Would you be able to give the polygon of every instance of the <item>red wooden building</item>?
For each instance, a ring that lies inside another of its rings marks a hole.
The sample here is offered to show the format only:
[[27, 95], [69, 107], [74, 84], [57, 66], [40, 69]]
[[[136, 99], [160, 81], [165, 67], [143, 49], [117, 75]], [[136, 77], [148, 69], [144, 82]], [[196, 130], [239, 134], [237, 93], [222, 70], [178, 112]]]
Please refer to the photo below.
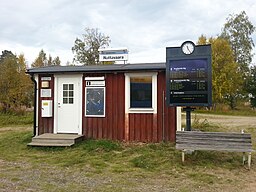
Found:
[[165, 72], [166, 67], [165, 63], [154, 63], [150, 64], [122, 64], [90, 66], [53, 66], [38, 68], [32, 68], [27, 71], [31, 76], [35, 84], [35, 100], [34, 123], [34, 135], [40, 135], [46, 133], [69, 133], [82, 135], [86, 138], [105, 139], [131, 141], [152, 142], [169, 141], [174, 142], [176, 130], [176, 108], [167, 106], [165, 102], [166, 83]]

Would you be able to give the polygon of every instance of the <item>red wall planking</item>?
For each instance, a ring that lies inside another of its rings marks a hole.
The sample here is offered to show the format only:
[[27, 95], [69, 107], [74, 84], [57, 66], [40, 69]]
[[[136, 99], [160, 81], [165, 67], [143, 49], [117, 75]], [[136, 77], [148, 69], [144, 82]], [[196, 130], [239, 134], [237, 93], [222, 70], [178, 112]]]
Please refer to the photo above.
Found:
[[[39, 117], [38, 123], [39, 131], [39, 135], [45, 133], [53, 133], [54, 115], [54, 107], [51, 109], [53, 109], [53, 113], [52, 111], [53, 117], [41, 117], [42, 100], [52, 100], [52, 105], [54, 106], [54, 76], [52, 75], [39, 75], [38, 88], [39, 88], [38, 95], [39, 100], [38, 101], [38, 119]], [[49, 82], [49, 88], [47, 89], [51, 89], [51, 97], [41, 97], [41, 88], [42, 90], [41, 84], [42, 80], [40, 79], [43, 77], [51, 77], [51, 79]]]
[[[166, 106], [165, 101], [165, 94], [166, 86], [165, 71], [158, 72], [157, 87], [157, 95], [158, 93], [157, 102], [157, 114], [143, 113], [142, 114], [136, 113], [125, 114], [125, 78], [124, 73], [110, 73], [98, 74], [96, 73], [84, 74], [83, 79], [83, 88], [82, 92], [83, 96], [82, 107], [82, 119], [83, 133], [86, 138], [104, 139], [133, 141], [148, 142], [153, 142], [168, 141], [175, 142], [176, 124], [176, 108]], [[105, 102], [106, 106], [105, 117], [85, 117], [85, 86], [86, 86], [84, 78], [88, 76], [104, 76], [106, 83], [106, 100]], [[38, 114], [39, 120], [39, 134], [48, 133], [53, 133], [54, 117], [41, 118], [41, 106], [42, 100], [53, 100], [53, 107], [54, 105], [54, 75], [39, 75], [39, 82], [38, 80], [39, 92]], [[51, 97], [41, 98], [40, 94], [41, 90], [41, 77], [51, 77], [49, 88], [52, 90]]]
[[[92, 75], [95, 76], [105, 76], [106, 86], [106, 115], [104, 118], [100, 117], [85, 117], [84, 114], [84, 101], [83, 102], [83, 134], [88, 138], [93, 138], [97, 139], [102, 138], [116, 140], [125, 140], [132, 141], [151, 142], [170, 141], [175, 142], [176, 122], [176, 108], [167, 107], [165, 103], [165, 92], [166, 86], [165, 72], [158, 72], [158, 89], [157, 114], [143, 114], [135, 113], [125, 114], [125, 80], [124, 73], [118, 73], [96, 74]], [[84, 77], [88, 76], [92, 76], [91, 74], [85, 74]], [[85, 87], [85, 81], [83, 81], [83, 90]]]

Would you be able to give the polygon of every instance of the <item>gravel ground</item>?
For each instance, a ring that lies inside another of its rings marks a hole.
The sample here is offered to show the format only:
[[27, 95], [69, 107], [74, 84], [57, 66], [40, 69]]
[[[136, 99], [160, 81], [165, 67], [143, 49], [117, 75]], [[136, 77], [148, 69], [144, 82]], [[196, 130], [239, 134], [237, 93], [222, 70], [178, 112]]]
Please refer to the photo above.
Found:
[[256, 128], [256, 117], [242, 116], [238, 116], [220, 115], [202, 114], [193, 114], [192, 112], [192, 121], [196, 116], [199, 118], [203, 120], [203, 119], [207, 119], [208, 122], [216, 124], [222, 126], [226, 127], [224, 126], [235, 128], [239, 127], [239, 128], [243, 127], [248, 128]]

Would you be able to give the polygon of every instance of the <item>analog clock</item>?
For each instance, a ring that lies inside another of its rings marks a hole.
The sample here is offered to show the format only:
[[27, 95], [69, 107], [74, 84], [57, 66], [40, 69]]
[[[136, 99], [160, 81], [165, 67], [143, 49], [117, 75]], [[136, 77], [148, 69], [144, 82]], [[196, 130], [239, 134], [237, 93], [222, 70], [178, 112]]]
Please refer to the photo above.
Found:
[[195, 49], [195, 44], [191, 41], [185, 41], [181, 46], [182, 52], [187, 55], [189, 55], [193, 53]]

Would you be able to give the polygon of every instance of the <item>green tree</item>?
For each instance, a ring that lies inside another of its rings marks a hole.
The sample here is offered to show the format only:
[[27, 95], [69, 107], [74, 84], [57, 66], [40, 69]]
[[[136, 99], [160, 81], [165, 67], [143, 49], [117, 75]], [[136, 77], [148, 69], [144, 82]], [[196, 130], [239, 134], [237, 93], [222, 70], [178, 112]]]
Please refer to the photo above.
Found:
[[60, 66], [61, 64], [61, 62], [59, 56], [58, 56], [54, 58], [52, 62], [52, 65]]
[[39, 53], [39, 54], [38, 56], [32, 64], [31, 66], [34, 68], [37, 67], [41, 67], [46, 66], [48, 65], [48, 61], [46, 55], [46, 54], [43, 50], [43, 48]]
[[61, 63], [59, 56], [58, 56], [53, 59], [51, 55], [49, 53], [48, 60], [46, 54], [43, 50], [43, 48], [39, 53], [38, 57], [35, 60], [32, 64], [31, 66], [34, 67], [41, 67], [45, 66], [58, 65], [58, 67]]
[[95, 28], [85, 28], [85, 32], [86, 33], [82, 34], [82, 39], [76, 38], [74, 45], [72, 48], [73, 53], [75, 54], [74, 57], [74, 61], [78, 62], [84, 65], [96, 65], [100, 64], [99, 59], [99, 54], [98, 49], [101, 48], [105, 48], [109, 46], [110, 42], [110, 38], [99, 31], [99, 29]]
[[18, 66], [18, 72], [19, 86], [18, 86], [16, 94], [17, 94], [16, 106], [23, 112], [22, 109], [23, 106], [28, 107], [29, 107], [32, 105], [33, 95], [33, 84], [28, 74], [26, 74], [26, 62], [24, 54], [20, 54], [17, 58]]
[[31, 104], [33, 87], [28, 75], [25, 74], [26, 68], [26, 64], [25, 60], [24, 55], [20, 55], [17, 57], [9, 51], [7, 55], [6, 53], [8, 52], [2, 52], [4, 53], [0, 56], [1, 60], [0, 63], [1, 67], [0, 74], [0, 102], [2, 107], [2, 111], [4, 112], [8, 112], [13, 111], [18, 112], [22, 111], [22, 108]]
[[241, 74], [238, 69], [238, 65], [235, 61], [233, 56], [233, 52], [228, 41], [225, 39], [219, 37], [215, 38], [211, 38], [207, 39], [203, 34], [198, 40], [199, 45], [207, 44], [211, 44], [212, 48], [212, 83], [213, 101], [214, 105], [227, 102], [232, 109], [236, 107], [235, 106], [236, 100], [230, 99], [232, 98], [237, 99], [240, 94], [242, 83], [242, 78]]
[[250, 69], [250, 72], [246, 80], [246, 88], [250, 96], [251, 107], [256, 108], [256, 66], [252, 66]]
[[247, 16], [245, 11], [240, 12], [242, 13], [231, 15], [228, 17], [221, 34], [221, 37], [225, 38], [229, 41], [233, 51], [234, 58], [236, 63], [238, 63], [241, 71], [246, 75], [249, 70], [249, 66], [251, 63], [253, 55], [252, 52], [254, 45], [254, 43], [252, 37], [253, 32], [254, 34], [255, 28], [253, 25], [249, 20], [248, 16]]
[[49, 56], [47, 62], [47, 66], [49, 66], [53, 65], [53, 60], [51, 55], [49, 53]]
[[0, 55], [0, 65], [4, 60], [6, 58], [11, 57], [15, 57], [11, 51], [5, 50], [1, 52], [3, 53]]

